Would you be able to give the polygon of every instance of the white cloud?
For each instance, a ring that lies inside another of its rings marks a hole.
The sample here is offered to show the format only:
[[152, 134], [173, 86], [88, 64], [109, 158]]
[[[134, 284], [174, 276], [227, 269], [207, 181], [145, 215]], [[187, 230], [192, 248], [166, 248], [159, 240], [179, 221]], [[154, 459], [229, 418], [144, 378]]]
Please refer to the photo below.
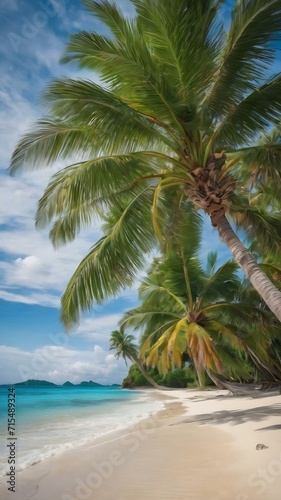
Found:
[[[101, 33], [101, 22], [93, 17], [86, 9], [80, 10], [75, 12], [75, 17], [74, 12], [69, 10], [69, 15], [62, 15], [62, 13], [57, 13], [60, 19], [61, 27], [64, 30], [69, 33], [83, 31], [83, 30], [88, 31], [86, 30], [92, 31], [97, 30]], [[102, 31], [106, 31], [105, 27]]]
[[[67, 16], [62, 10], [57, 12], [61, 22], [61, 26], [65, 31], [70, 32], [78, 32], [82, 30], [91, 31], [96, 31], [102, 34], [106, 34], [109, 33], [109, 30], [104, 23], [103, 23], [86, 9], [85, 8], [75, 11], [70, 8]], [[117, 3], [126, 17], [127, 16], [132, 17], [135, 12], [135, 8], [130, 0], [118, 0]]]
[[120, 313], [112, 314], [88, 318], [82, 318], [81, 322], [80, 324], [72, 335], [77, 336], [83, 337], [87, 339], [92, 340], [96, 342], [108, 341], [110, 335], [113, 330], [118, 329], [118, 323], [122, 316], [121, 311]]
[[54, 383], [60, 384], [68, 380], [74, 383], [78, 383], [84, 380], [93, 380], [98, 383], [105, 384], [120, 383], [127, 373], [128, 369], [122, 359], [118, 360], [110, 353], [96, 344], [92, 350], [78, 350], [72, 349], [66, 346], [50, 345], [46, 345], [32, 351], [1, 345], [0, 350], [1, 376], [0, 383], [7, 384], [18, 382], [33, 378], [34, 379], [47, 380]]
[[23, 258], [19, 258], [15, 260], [15, 264], [20, 268], [31, 270], [36, 270], [36, 271], [42, 267], [42, 263], [40, 259], [37, 257], [32, 255], [22, 259]]
[[17, 257], [5, 262], [0, 262], [0, 272], [2, 276], [2, 290], [12, 290], [16, 293], [17, 288], [26, 288], [27, 297], [31, 296], [33, 291], [37, 291], [36, 304], [40, 297], [39, 292], [42, 293], [42, 306], [45, 302], [44, 295], [47, 291], [52, 291], [55, 297], [63, 292], [70, 278], [81, 260], [87, 252], [90, 246], [90, 242], [84, 238], [79, 239], [67, 248], [63, 248], [58, 251], [54, 251], [47, 237], [31, 231], [5, 231], [2, 233], [3, 239], [8, 238], [9, 242], [5, 244], [0, 244], [0, 249], [11, 255], [16, 253]]
[[[61, 66], [59, 62], [61, 56], [64, 50], [64, 45], [63, 40], [51, 32], [44, 32], [44, 37], [39, 40], [39, 42], [32, 46], [32, 54], [35, 59], [36, 63], [43, 67], [47, 68], [54, 76], [59, 70], [61, 74]], [[48, 47], [46, 51], [46, 46]]]
[[31, 175], [14, 178], [4, 174], [0, 176], [0, 224], [10, 224], [14, 230], [16, 226], [21, 225], [25, 228], [34, 228], [34, 220], [37, 202], [40, 196], [42, 195], [44, 187], [47, 183], [50, 176], [50, 171], [44, 170], [46, 171], [35, 172]]
[[[0, 45], [0, 50], [3, 60], [3, 66], [0, 84], [0, 98], [1, 102], [0, 115], [1, 130], [0, 137], [0, 168], [7, 168], [14, 148], [21, 135], [29, 130], [32, 124], [44, 113], [38, 101], [49, 80], [63, 75], [74, 79], [79, 78], [88, 79], [100, 84], [99, 77], [91, 70], [81, 70], [71, 65], [61, 65], [59, 61], [63, 53], [65, 44], [63, 40], [48, 29], [42, 31], [42, 36], [36, 38], [36, 43], [31, 39], [21, 46], [19, 54], [13, 52], [8, 43]], [[49, 77], [43, 76], [47, 69]], [[27, 59], [29, 71], [26, 71], [26, 63]], [[32, 75], [32, 80], [30, 80], [30, 71]]]
[[[2, 106], [0, 110], [0, 120], [1, 124], [0, 143], [1, 153], [0, 166], [3, 168], [7, 168], [9, 164], [12, 152], [20, 135], [29, 128], [30, 124], [35, 120], [38, 114], [36, 108], [20, 93], [25, 89], [18, 89], [16, 84], [12, 81], [12, 77], [8, 77], [6, 76], [0, 87], [0, 97], [2, 102]], [[19, 85], [23, 85], [21, 81]], [[8, 86], [8, 90], [4, 88]]]
[[0, 290], [0, 299], [7, 301], [27, 304], [34, 305], [38, 305], [50, 307], [60, 307], [60, 300], [57, 296], [45, 293], [36, 293], [24, 294], [15, 293], [8, 291], [4, 290]]
[[[57, 293], [61, 294], [78, 264], [101, 234], [97, 223], [88, 231], [82, 231], [77, 240], [68, 246], [55, 251], [49, 240], [47, 231], [37, 232], [34, 227], [34, 219], [38, 200], [42, 195], [53, 172], [66, 165], [60, 165], [26, 174], [16, 178], [11, 178], [3, 174], [0, 181], [0, 224], [5, 224], [0, 243], [0, 251], [6, 254], [4, 262], [0, 263], [2, 298], [13, 301], [18, 300], [25, 303], [40, 303], [38, 291], [42, 293], [42, 305], [57, 304]], [[21, 54], [11, 53], [9, 42], [1, 47], [2, 53], [7, 56], [6, 69], [0, 83], [0, 95], [2, 103], [0, 114], [2, 129], [0, 136], [0, 167], [6, 168], [9, 164], [12, 153], [19, 138], [42, 113], [31, 100], [37, 99], [39, 93], [46, 83], [41, 71], [43, 65], [53, 73], [61, 74], [62, 68], [58, 63], [63, 47], [62, 41], [45, 26], [40, 36], [26, 42], [21, 49]], [[72, 77], [82, 76], [94, 79], [94, 73], [76, 70], [66, 67], [64, 73]], [[26, 298], [16, 290], [20, 287], [27, 288]], [[22, 62], [28, 60], [29, 73], [23, 69]], [[30, 82], [30, 70], [35, 75]], [[56, 15], [63, 15], [61, 10]]]
[[5, 300], [23, 299], [17, 296], [17, 288], [25, 287], [28, 291], [27, 295], [31, 301], [25, 303], [38, 303], [38, 293], [35, 298], [30, 295], [31, 291], [42, 291], [42, 305], [47, 305], [49, 301], [44, 297], [44, 293], [54, 291], [52, 302], [57, 302], [57, 294], [61, 294], [77, 266], [93, 244], [100, 236], [99, 225], [94, 226], [89, 230], [82, 231], [77, 239], [66, 247], [54, 250], [48, 236], [48, 231], [36, 231], [34, 224], [34, 219], [37, 201], [42, 194], [44, 187], [47, 183], [50, 172], [44, 170], [31, 175], [25, 175], [20, 178], [12, 178], [2, 175], [0, 185], [0, 223], [6, 226], [2, 231], [2, 236], [0, 242], [0, 251], [7, 255], [5, 260], [0, 263], [1, 282], [2, 290], [11, 292], [12, 287], [14, 295], [4, 294]]
[[[94, 235], [91, 241], [85, 237], [81, 237], [67, 247], [55, 251], [52, 246], [46, 234], [41, 234], [32, 229], [27, 230], [25, 229], [3, 231], [0, 245], [0, 249], [10, 256], [9, 261], [0, 263], [0, 269], [2, 272], [2, 284], [6, 287], [11, 287], [16, 286], [30, 289], [43, 290], [47, 288], [55, 290], [59, 292], [63, 291], [68, 281], [79, 263], [97, 238]], [[93, 234], [97, 235], [97, 231], [93, 230]]]
[[[83, 338], [94, 342], [98, 344], [103, 348], [108, 348], [109, 342], [110, 337], [113, 330], [119, 330], [119, 322], [123, 315], [124, 311], [120, 311], [120, 313], [109, 314], [96, 316], [92, 316], [89, 318], [81, 318], [81, 321], [78, 327], [76, 327], [75, 331], [71, 332], [70, 336]], [[129, 328], [129, 332], [135, 337], [135, 342], [137, 343], [139, 338], [140, 332]], [[135, 304], [130, 304], [126, 307], [129, 308], [136, 306], [136, 302]], [[114, 355], [111, 352], [110, 356]]]

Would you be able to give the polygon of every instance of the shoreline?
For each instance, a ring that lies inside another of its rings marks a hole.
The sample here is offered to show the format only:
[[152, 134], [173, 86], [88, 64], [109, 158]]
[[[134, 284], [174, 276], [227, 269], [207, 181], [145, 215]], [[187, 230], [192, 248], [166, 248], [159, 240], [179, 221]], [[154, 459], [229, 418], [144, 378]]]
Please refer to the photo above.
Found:
[[[153, 398], [144, 391], [137, 391], [133, 392], [117, 389], [112, 398], [110, 393], [100, 397], [98, 391], [90, 391], [78, 398], [75, 408], [73, 402], [76, 396], [71, 393], [66, 397], [71, 400], [72, 404], [61, 405], [54, 411], [48, 412], [47, 404], [43, 405], [43, 410], [36, 413], [32, 411], [33, 403], [27, 403], [30, 413], [21, 411], [20, 416], [17, 420], [18, 428], [15, 433], [18, 437], [16, 455], [17, 472], [21, 472], [45, 460], [60, 454], [65, 450], [75, 449], [81, 445], [93, 442], [98, 438], [111, 433], [113, 429], [124, 429], [151, 414], [163, 408], [162, 399], [158, 398]], [[0, 453], [0, 481], [7, 473], [9, 469], [7, 448], [3, 446]], [[6, 437], [4, 430], [6, 426], [6, 420], [2, 414], [0, 440], [5, 443]], [[55, 406], [55, 401], [51, 399], [52, 391], [46, 398], [50, 397], [50, 407]], [[21, 400], [17, 400], [19, 408], [24, 405], [22, 393]], [[79, 398], [82, 404], [79, 408]], [[40, 406], [36, 403], [36, 410]]]
[[153, 398], [165, 401], [165, 408], [126, 428], [100, 437], [93, 442], [63, 452], [17, 474], [17, 493], [9, 493], [0, 484], [0, 495], [2, 500], [13, 498], [17, 500], [45, 500], [52, 498], [59, 500], [139, 500], [184, 500], [188, 499], [211, 500], [279, 500], [281, 487], [281, 396], [275, 392], [240, 396], [234, 396], [223, 390], [204, 391], [179, 389], [170, 392], [147, 389]]

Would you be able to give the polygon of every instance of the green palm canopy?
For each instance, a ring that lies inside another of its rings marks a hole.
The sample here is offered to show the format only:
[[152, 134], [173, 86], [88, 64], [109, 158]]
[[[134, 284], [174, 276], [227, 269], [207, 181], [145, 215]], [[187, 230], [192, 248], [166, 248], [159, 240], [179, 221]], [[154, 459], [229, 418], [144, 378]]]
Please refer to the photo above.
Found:
[[146, 276], [142, 281], [139, 290], [140, 305], [126, 312], [120, 322], [122, 332], [133, 329], [141, 332], [140, 348], [140, 357], [146, 366], [158, 369], [160, 373], [166, 373], [177, 367], [182, 367], [185, 360], [191, 361], [197, 372], [199, 384], [203, 386], [205, 371], [217, 383], [217, 375], [223, 375], [230, 379], [246, 380], [250, 377], [249, 362], [254, 363], [259, 371], [269, 377], [280, 377], [280, 369], [278, 360], [271, 352], [274, 341], [280, 334], [279, 324], [270, 311], [262, 304], [256, 291], [247, 284], [242, 283], [237, 273], [238, 267], [232, 260], [218, 266], [216, 253], [212, 252], [208, 254], [206, 271], [194, 251], [178, 247], [177, 251], [170, 251], [169, 256], [155, 258]]
[[134, 342], [135, 340], [133, 336], [129, 334], [125, 334], [115, 329], [111, 334], [110, 341], [110, 350], [115, 350], [115, 356], [118, 360], [121, 356], [124, 360], [127, 365], [127, 359], [134, 363], [138, 356], [138, 350], [137, 346]]
[[158, 385], [149, 375], [146, 371], [143, 365], [138, 356], [138, 347], [134, 342], [135, 340], [132, 334], [126, 334], [118, 330], [114, 330], [111, 334], [110, 341], [110, 350], [115, 350], [115, 356], [118, 360], [122, 356], [127, 366], [127, 360], [129, 360], [135, 364], [139, 369], [143, 375], [151, 385], [158, 389], [165, 389], [165, 387]]
[[269, 254], [276, 260], [280, 259], [281, 235], [280, 203], [281, 173], [280, 113], [281, 109], [281, 75], [270, 75], [281, 32], [281, 0], [237, 0], [234, 4], [228, 34], [221, 21], [223, 9], [228, 3], [221, 0], [132, 0], [135, 10], [135, 18], [126, 18], [115, 2], [84, 0], [83, 4], [106, 29], [106, 35], [96, 32], [81, 32], [71, 37], [62, 60], [92, 70], [97, 74], [102, 86], [88, 80], [59, 79], [52, 82], [42, 96], [47, 115], [19, 141], [13, 155], [10, 170], [12, 174], [53, 164], [57, 160], [68, 162], [67, 166], [54, 175], [39, 202], [36, 219], [37, 227], [44, 227], [52, 223], [50, 237], [55, 247], [75, 239], [82, 226], [89, 226], [96, 216], [103, 218], [103, 236], [91, 249], [72, 276], [62, 299], [62, 319], [67, 327], [77, 322], [81, 311], [132, 284], [137, 271], [145, 263], [145, 257], [156, 245], [155, 234], [161, 242], [167, 237], [164, 229], [188, 203], [195, 211], [203, 211], [274, 314], [281, 320], [281, 293], [261, 270], [233, 230], [233, 224], [245, 232], [249, 241], [256, 240], [261, 255]]

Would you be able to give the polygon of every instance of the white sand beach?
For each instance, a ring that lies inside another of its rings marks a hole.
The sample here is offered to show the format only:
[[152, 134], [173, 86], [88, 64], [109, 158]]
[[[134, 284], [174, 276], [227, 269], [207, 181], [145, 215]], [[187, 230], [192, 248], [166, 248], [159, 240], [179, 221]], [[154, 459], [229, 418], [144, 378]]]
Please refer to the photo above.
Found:
[[165, 409], [125, 430], [114, 432], [98, 439], [89, 446], [83, 446], [63, 452], [17, 474], [17, 493], [8, 493], [5, 477], [0, 484], [0, 498], [4, 500], [12, 498], [18, 500], [169, 500], [280, 500], [281, 494], [281, 395], [276, 392], [263, 393], [254, 390], [251, 395], [235, 396], [223, 390], [202, 391], [181, 389], [168, 392], [148, 390], [152, 398], [162, 398], [165, 403]]

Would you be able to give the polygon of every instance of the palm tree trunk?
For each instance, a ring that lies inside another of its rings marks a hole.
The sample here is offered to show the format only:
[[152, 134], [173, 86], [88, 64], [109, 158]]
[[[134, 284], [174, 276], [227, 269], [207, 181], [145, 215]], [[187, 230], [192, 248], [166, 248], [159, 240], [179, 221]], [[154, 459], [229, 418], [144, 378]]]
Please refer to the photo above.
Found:
[[228, 247], [232, 253], [236, 261], [242, 269], [256, 290], [273, 313], [279, 320], [281, 323], [281, 293], [270, 280], [257, 264], [249, 250], [244, 246], [236, 234], [233, 230], [224, 213], [214, 213], [211, 217], [212, 224], [218, 231], [221, 239]]
[[137, 366], [143, 375], [146, 379], [154, 388], [162, 390], [168, 389], [165, 386], [161, 386], [156, 383], [148, 374], [141, 363], [140, 362], [137, 358], [134, 358], [134, 362]]
[[225, 380], [223, 378], [222, 380], [217, 377], [208, 367], [205, 367], [206, 373], [207, 373], [209, 377], [219, 389], [225, 389], [229, 390], [229, 386]]
[[[241, 385], [236, 383], [229, 382], [221, 375], [215, 374], [209, 368], [205, 367], [205, 369], [209, 377], [215, 384], [219, 389], [227, 390], [231, 392], [234, 395], [240, 395], [241, 391], [240, 386], [243, 390], [243, 384]], [[238, 389], [237, 387], [238, 384]]]
[[267, 365], [267, 364], [260, 360], [258, 356], [248, 347], [248, 349], [247, 347], [250, 356], [253, 362], [262, 373], [268, 376], [269, 375], [276, 381], [278, 381], [278, 377]]

